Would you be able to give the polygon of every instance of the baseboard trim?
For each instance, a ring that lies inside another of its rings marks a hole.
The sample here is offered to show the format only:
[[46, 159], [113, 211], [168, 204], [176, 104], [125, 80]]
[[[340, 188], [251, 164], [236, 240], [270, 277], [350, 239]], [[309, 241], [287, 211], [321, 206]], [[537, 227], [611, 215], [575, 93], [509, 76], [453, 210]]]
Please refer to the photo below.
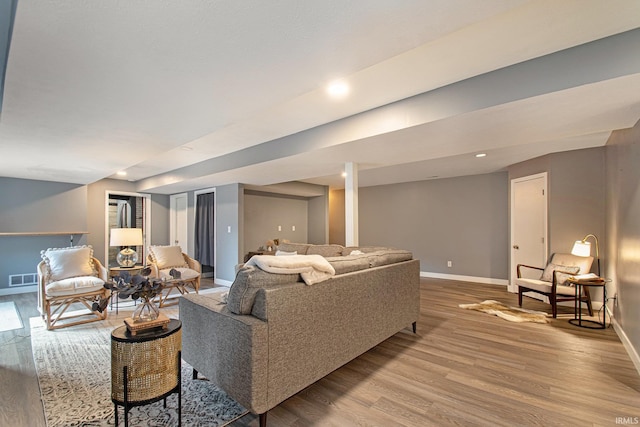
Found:
[[233, 284], [233, 281], [230, 281], [218, 278], [215, 278], [214, 280], [214, 284], [220, 285], [224, 286], [229, 287]]
[[623, 329], [618, 323], [615, 318], [612, 318], [611, 322], [615, 331], [622, 343], [637, 371], [640, 375], [640, 356], [630, 341]]
[[501, 279], [481, 277], [444, 274], [440, 273], [426, 272], [421, 271], [419, 276], [424, 277], [442, 279], [463, 281], [468, 282], [472, 282], [504, 286], [507, 286], [509, 282], [507, 279]]
[[39, 291], [38, 290], [38, 285], [30, 285], [26, 286], [23, 286], [11, 288], [4, 288], [0, 289], [0, 296], [12, 295], [19, 294], [35, 292]]

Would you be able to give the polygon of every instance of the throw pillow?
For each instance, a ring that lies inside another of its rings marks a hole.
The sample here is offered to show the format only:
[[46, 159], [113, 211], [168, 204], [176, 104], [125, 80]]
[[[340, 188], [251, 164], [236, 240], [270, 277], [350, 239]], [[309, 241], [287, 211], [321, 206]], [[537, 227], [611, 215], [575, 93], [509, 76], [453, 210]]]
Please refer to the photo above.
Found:
[[187, 268], [188, 265], [182, 254], [182, 250], [180, 246], [149, 246], [149, 253], [152, 260], [157, 266], [159, 270], [170, 268]]
[[[549, 263], [545, 268], [541, 276], [540, 280], [547, 282], [553, 282], [553, 273], [556, 269], [560, 272], [565, 273], [565, 275], [571, 275], [579, 273], [580, 267], [578, 266], [568, 266]], [[559, 284], [564, 283], [568, 277], [566, 277], [563, 281], [558, 283]]]
[[58, 248], [50, 248], [41, 252], [41, 256], [45, 264], [45, 282], [49, 283], [69, 278], [85, 276], [97, 276], [97, 272], [92, 260], [93, 254], [92, 246], [76, 246], [78, 247]]
[[275, 254], [275, 256], [290, 256], [297, 255], [297, 253], [296, 251], [290, 252], [279, 250], [277, 250]]

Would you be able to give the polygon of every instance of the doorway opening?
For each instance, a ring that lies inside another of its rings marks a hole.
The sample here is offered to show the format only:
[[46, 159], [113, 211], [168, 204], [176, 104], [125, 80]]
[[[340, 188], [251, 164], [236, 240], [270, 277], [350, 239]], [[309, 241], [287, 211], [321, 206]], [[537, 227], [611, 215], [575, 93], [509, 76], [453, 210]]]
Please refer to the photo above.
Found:
[[146, 264], [147, 249], [150, 244], [150, 195], [146, 194], [108, 191], [106, 192], [105, 233], [105, 257], [104, 264], [107, 268], [118, 266], [116, 257], [121, 248], [116, 246], [109, 246], [111, 229], [116, 228], [141, 228], [144, 244], [132, 248], [138, 253], [138, 264]]

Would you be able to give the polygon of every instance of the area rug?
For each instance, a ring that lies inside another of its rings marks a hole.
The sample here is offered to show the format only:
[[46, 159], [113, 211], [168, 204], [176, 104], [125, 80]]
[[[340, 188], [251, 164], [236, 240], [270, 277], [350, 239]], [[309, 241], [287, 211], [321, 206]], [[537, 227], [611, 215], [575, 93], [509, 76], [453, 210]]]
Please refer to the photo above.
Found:
[[[108, 320], [49, 331], [40, 318], [30, 318], [32, 349], [47, 423], [47, 427], [76, 426], [114, 426], [114, 404], [111, 400], [111, 330], [123, 325], [123, 319], [132, 314], [121, 308], [118, 315], [110, 312]], [[191, 367], [183, 361], [182, 368], [182, 426], [224, 426], [249, 412], [207, 380], [193, 380]], [[132, 408], [129, 413], [129, 425], [160, 426], [177, 426], [177, 393], [168, 397], [166, 410], [161, 401], [148, 405]], [[162, 308], [162, 313], [173, 318], [178, 318], [178, 307]], [[119, 421], [124, 422], [123, 410], [120, 406]]]
[[0, 332], [10, 331], [16, 329], [21, 329], [23, 326], [21, 319], [14, 302], [12, 301], [0, 303]]
[[543, 312], [528, 310], [520, 308], [507, 306], [499, 302], [492, 300], [486, 300], [482, 302], [474, 304], [459, 304], [459, 308], [474, 310], [494, 315], [506, 320], [513, 322], [523, 322], [546, 323], [550, 322], [548, 314]]

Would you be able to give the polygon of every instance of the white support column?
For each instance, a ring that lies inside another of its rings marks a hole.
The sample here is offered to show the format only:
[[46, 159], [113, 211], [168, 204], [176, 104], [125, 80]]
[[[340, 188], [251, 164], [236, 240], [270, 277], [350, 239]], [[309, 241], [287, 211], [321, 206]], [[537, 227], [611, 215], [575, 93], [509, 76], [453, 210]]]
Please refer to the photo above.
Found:
[[345, 165], [345, 171], [346, 175], [345, 182], [345, 240], [346, 246], [359, 246], [358, 227], [358, 168], [356, 163], [348, 162]]

